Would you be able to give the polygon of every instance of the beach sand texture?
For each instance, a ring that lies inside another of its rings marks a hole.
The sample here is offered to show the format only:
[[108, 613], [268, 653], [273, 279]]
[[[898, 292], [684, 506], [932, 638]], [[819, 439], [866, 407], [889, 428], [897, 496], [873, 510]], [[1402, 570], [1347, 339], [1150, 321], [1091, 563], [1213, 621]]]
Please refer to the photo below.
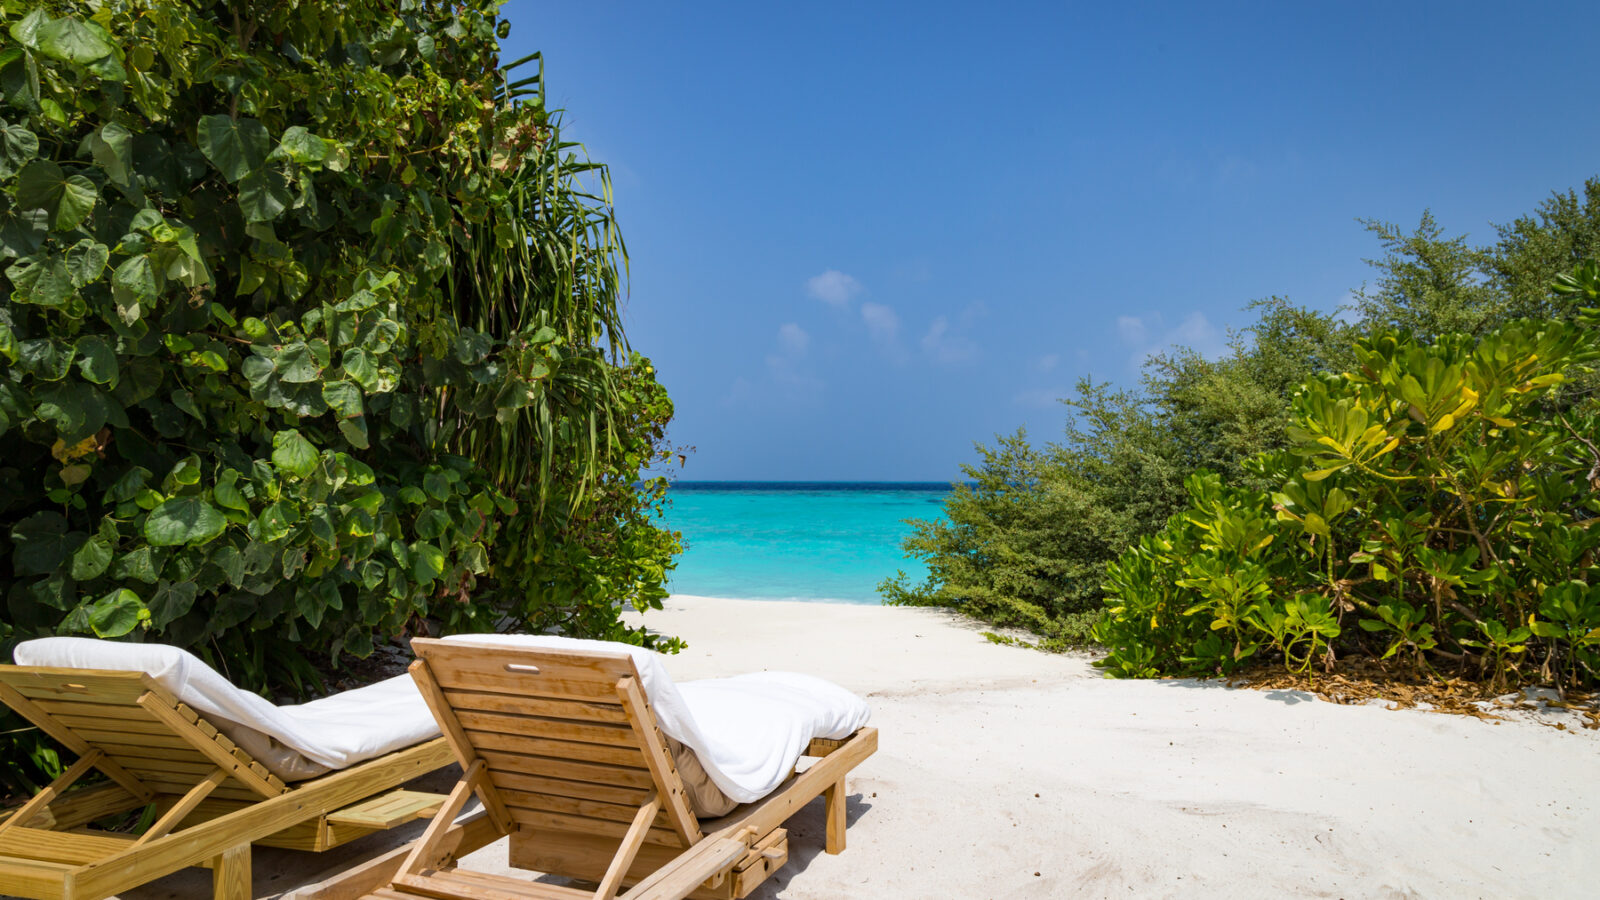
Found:
[[[943, 611], [791, 602], [721, 600], [679, 596], [643, 621], [688, 640], [690, 648], [666, 662], [674, 677], [685, 680], [765, 669], [799, 670], [827, 677], [869, 698], [881, 748], [849, 779], [849, 847], [840, 857], [823, 854], [820, 800], [790, 821], [790, 863], [754, 896], [771, 900], [836, 900], [840, 898], [1247, 897], [1592, 897], [1600, 874], [1593, 838], [1600, 830], [1600, 736], [1590, 730], [1567, 733], [1528, 720], [1496, 724], [1458, 716], [1333, 705], [1296, 692], [1239, 690], [1187, 681], [1107, 681], [1084, 660], [989, 643], [974, 626]], [[257, 897], [293, 896], [293, 887], [327, 877], [329, 860], [257, 850]], [[467, 867], [508, 873], [502, 841], [467, 857]], [[187, 896], [150, 886], [139, 897]]]

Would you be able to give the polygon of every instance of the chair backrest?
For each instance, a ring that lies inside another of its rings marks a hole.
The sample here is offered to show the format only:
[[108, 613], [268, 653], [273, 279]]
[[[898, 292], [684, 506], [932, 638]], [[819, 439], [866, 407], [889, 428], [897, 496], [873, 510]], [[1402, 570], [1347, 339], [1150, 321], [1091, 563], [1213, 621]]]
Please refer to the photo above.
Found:
[[418, 638], [411, 643], [418, 658], [411, 671], [465, 770], [481, 759], [491, 790], [479, 794], [492, 813], [521, 826], [623, 838], [640, 809], [658, 797], [662, 803], [645, 841], [672, 847], [692, 846], [703, 837], [631, 656], [624, 653], [593, 653]]
[[288, 787], [189, 707], [142, 672], [0, 665], [0, 700], [79, 756], [98, 749], [103, 754], [94, 766], [143, 800], [184, 795], [220, 768], [230, 775], [209, 793], [212, 798], [251, 802], [283, 793]]

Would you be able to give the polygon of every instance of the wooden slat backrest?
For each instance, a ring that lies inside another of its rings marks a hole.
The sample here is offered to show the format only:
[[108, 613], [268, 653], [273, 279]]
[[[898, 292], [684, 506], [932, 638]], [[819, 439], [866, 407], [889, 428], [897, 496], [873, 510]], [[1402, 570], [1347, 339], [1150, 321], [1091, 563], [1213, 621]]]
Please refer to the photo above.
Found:
[[[420, 662], [416, 673], [435, 684], [456, 728], [445, 727], [446, 736], [465, 744], [462, 766], [482, 758], [488, 778], [514, 824], [622, 838], [638, 810], [657, 793], [665, 800], [645, 839], [670, 846], [685, 846], [699, 839], [698, 824], [687, 806], [686, 795], [643, 696], [638, 672], [630, 655], [512, 647], [501, 644], [416, 639], [412, 644]], [[641, 717], [637, 725], [620, 689], [629, 684]]]
[[176, 698], [146, 673], [0, 665], [0, 698], [76, 753], [92, 747], [105, 753], [104, 772], [132, 790], [129, 780], [155, 797], [182, 795], [222, 765], [234, 774], [211, 794], [220, 799], [256, 800], [285, 791], [287, 786], [198, 714]]

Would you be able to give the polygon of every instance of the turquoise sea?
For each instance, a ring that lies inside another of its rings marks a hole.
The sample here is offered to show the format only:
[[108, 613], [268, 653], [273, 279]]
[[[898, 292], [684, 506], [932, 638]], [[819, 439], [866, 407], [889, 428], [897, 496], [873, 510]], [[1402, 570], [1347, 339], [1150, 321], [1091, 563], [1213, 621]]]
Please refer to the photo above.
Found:
[[686, 548], [667, 586], [675, 593], [717, 597], [878, 603], [877, 583], [903, 569], [920, 582], [927, 569], [902, 555], [901, 541], [911, 530], [902, 520], [942, 518], [942, 502], [951, 487], [948, 483], [678, 482], [669, 491], [668, 525], [682, 532]]

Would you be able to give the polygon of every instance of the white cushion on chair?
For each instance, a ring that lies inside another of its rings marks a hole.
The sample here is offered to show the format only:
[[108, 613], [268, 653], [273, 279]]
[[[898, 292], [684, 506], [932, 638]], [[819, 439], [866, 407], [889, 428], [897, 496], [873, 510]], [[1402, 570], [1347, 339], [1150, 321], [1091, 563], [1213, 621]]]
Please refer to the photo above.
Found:
[[270, 770], [286, 780], [296, 780], [358, 763], [435, 737], [441, 732], [409, 674], [298, 705], [278, 706], [256, 694], [241, 690], [193, 654], [172, 645], [133, 643], [74, 637], [49, 637], [22, 642], [14, 647], [13, 656], [19, 665], [102, 670], [144, 672], [228, 736]]
[[[843, 739], [868, 723], [871, 712], [863, 698], [820, 678], [797, 673], [765, 672], [674, 684], [657, 653], [622, 643], [547, 636], [486, 634], [444, 637], [447, 641], [488, 646], [631, 655], [663, 734], [690, 748], [716, 787], [735, 803], [753, 802], [772, 792], [789, 776], [812, 739]], [[712, 816], [728, 810], [696, 810]]]

